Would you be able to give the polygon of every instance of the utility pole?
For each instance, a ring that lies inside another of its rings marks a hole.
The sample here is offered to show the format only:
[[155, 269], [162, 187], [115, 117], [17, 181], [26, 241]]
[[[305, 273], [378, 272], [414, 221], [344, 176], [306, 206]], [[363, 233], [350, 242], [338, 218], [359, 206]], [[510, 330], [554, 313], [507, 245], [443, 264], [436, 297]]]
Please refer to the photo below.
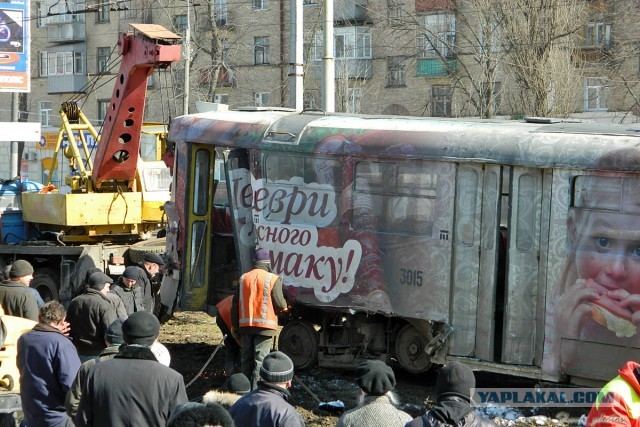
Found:
[[[12, 141], [10, 151], [10, 178], [16, 178], [19, 174], [19, 167], [18, 163], [22, 160], [18, 158], [19, 150], [19, 145], [18, 141]], [[12, 122], [18, 122], [19, 114], [19, 108], [18, 93], [13, 91], [12, 96]]]
[[190, 36], [191, 29], [190, 20], [190, 9], [191, 11], [190, 2], [191, 0], [187, 0], [187, 17], [185, 33], [185, 39], [184, 43], [185, 51], [185, 66], [184, 70], [183, 99], [183, 114], [189, 114], [189, 95], [190, 65], [191, 61]]
[[324, 68], [323, 77], [322, 93], [323, 109], [326, 112], [335, 112], [335, 65], [334, 50], [333, 15], [334, 4], [332, 0], [324, 0], [324, 44], [323, 67]]
[[290, 16], [290, 74], [290, 107], [298, 111], [302, 111], [303, 107], [303, 16], [303, 7], [302, 0], [290, 0], [290, 7], [291, 11]]

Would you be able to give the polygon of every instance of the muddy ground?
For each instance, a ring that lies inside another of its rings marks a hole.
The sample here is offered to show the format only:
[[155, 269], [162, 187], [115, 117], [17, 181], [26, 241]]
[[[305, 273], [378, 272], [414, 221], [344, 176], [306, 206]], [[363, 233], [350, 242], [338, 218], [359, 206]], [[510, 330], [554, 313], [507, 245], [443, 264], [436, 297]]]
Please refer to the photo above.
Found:
[[[204, 313], [192, 312], [181, 312], [175, 314], [173, 318], [162, 325], [160, 339], [170, 351], [172, 357], [171, 366], [182, 374], [188, 387], [187, 392], [190, 400], [196, 400], [210, 390], [220, 388], [224, 382], [224, 350], [223, 346], [198, 377], [198, 374], [223, 338], [213, 318]], [[315, 368], [296, 373], [303, 382], [323, 401], [342, 400], [348, 410], [354, 406], [359, 390], [354, 380], [353, 372]], [[399, 369], [395, 369], [398, 384], [396, 391], [404, 411], [415, 417], [422, 414], [435, 401], [435, 387], [436, 375], [435, 370], [420, 376], [406, 374]], [[318, 408], [318, 404], [299, 384], [294, 382], [291, 402], [303, 416], [307, 426], [334, 426], [338, 418]], [[543, 415], [549, 419], [541, 424], [557, 425], [550, 420], [555, 417], [567, 421], [559, 423], [565, 425], [576, 425], [578, 417], [588, 410], [568, 410], [561, 408], [536, 409], [518, 408], [514, 411], [505, 410], [502, 415], [511, 418], [518, 411], [524, 416]], [[536, 383], [530, 380], [492, 374], [477, 373], [477, 387], [535, 387]], [[527, 424], [536, 425], [533, 420]], [[542, 383], [543, 388], [550, 385]]]

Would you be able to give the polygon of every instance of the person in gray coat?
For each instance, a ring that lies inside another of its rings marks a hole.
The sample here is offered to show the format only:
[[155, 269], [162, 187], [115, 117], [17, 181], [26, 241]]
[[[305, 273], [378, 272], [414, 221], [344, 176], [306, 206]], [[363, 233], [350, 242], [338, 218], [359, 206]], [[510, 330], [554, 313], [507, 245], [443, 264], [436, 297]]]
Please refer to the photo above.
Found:
[[123, 273], [110, 290], [120, 297], [128, 315], [140, 311], [145, 311], [142, 288], [138, 285], [141, 275], [147, 274], [139, 267], [137, 266], [130, 266], [125, 269]]
[[34, 268], [27, 260], [15, 260], [9, 271], [9, 279], [5, 280], [0, 283], [0, 303], [6, 315], [26, 318], [31, 320], [38, 321], [38, 307], [36, 299], [28, 287], [33, 278]]
[[357, 383], [361, 390], [360, 398], [357, 407], [346, 412], [339, 418], [336, 427], [376, 426], [385, 427], [402, 427], [413, 418], [410, 415], [398, 409], [396, 399], [392, 392], [396, 384], [393, 369], [380, 360], [368, 360], [361, 363], [356, 370]]
[[176, 406], [188, 402], [184, 381], [182, 375], [157, 361], [150, 347], [156, 340], [159, 334], [160, 325], [158, 320], [153, 314], [143, 311], [132, 313], [123, 324], [123, 335], [125, 344], [114, 358], [97, 363], [88, 373], [75, 420], [76, 427], [84, 427], [165, 426]]

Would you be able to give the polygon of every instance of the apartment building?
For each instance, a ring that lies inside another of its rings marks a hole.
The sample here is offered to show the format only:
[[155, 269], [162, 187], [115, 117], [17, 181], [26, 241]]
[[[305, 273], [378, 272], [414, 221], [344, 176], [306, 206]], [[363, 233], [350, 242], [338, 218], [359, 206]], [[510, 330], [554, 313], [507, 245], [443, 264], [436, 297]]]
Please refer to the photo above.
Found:
[[[537, 0], [334, 0], [335, 111], [360, 113], [435, 116], [517, 117], [527, 115], [564, 115], [575, 112], [582, 117], [614, 112], [615, 119], [634, 120], [640, 111], [640, 52], [637, 29], [640, 24], [638, 2], [631, 0], [589, 0], [585, 2]], [[58, 111], [62, 102], [74, 98], [97, 128], [105, 117], [119, 58], [116, 45], [119, 32], [130, 30], [129, 23], [159, 23], [179, 34], [191, 29], [189, 103], [192, 112], [197, 101], [225, 102], [233, 108], [247, 106], [289, 106], [290, 41], [290, 1], [281, 0], [214, 0], [200, 3], [189, 0], [128, 0], [116, 1], [44, 0], [31, 2], [31, 93], [19, 95], [20, 117], [29, 121], [39, 121], [49, 139], [35, 147], [27, 147], [22, 161], [30, 179], [41, 181], [47, 179], [41, 161], [52, 155], [51, 140], [60, 125]], [[317, 109], [322, 107], [323, 1], [304, 0], [304, 108]], [[148, 80], [146, 120], [163, 121], [183, 113], [184, 60], [168, 70], [155, 73]], [[0, 121], [10, 121], [11, 94], [0, 93]], [[1, 163], [8, 158], [8, 147], [0, 147], [0, 170], [9, 170]]]

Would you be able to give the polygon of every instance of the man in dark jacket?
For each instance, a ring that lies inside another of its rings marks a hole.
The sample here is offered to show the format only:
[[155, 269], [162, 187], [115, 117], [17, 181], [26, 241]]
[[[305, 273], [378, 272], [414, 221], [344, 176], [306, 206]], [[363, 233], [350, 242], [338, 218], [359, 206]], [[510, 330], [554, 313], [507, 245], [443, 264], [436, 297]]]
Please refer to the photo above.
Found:
[[297, 427], [304, 426], [304, 422], [301, 416], [288, 401], [290, 397], [289, 389], [294, 375], [294, 368], [291, 359], [284, 353], [278, 351], [268, 354], [263, 360], [260, 371], [260, 376], [262, 380], [258, 382], [258, 388], [250, 393], [242, 397], [230, 408], [229, 412], [237, 426], [284, 427]]
[[28, 288], [33, 278], [34, 269], [28, 261], [22, 260], [15, 260], [9, 271], [9, 279], [5, 280], [0, 283], [0, 303], [6, 315], [16, 316], [38, 321], [38, 306], [35, 297]]
[[65, 403], [66, 411], [71, 420], [75, 419], [79, 403], [88, 372], [95, 364], [113, 358], [119, 351], [120, 347], [124, 342], [122, 328], [122, 321], [117, 318], [108, 328], [105, 334], [104, 339], [107, 346], [100, 354], [99, 358], [95, 359], [91, 359], [83, 363], [66, 396]]
[[160, 270], [164, 263], [163, 259], [158, 255], [154, 253], [145, 253], [139, 267], [144, 271], [144, 275], [141, 275], [138, 284], [142, 290], [143, 294], [143, 302], [145, 309], [145, 311], [154, 312], [156, 294], [159, 290]]
[[471, 388], [475, 388], [475, 378], [472, 370], [462, 363], [453, 362], [439, 370], [436, 386], [437, 398], [437, 405], [423, 416], [416, 418], [407, 424], [406, 427], [442, 427], [447, 426], [470, 427], [496, 427], [495, 423], [478, 415], [470, 405]]
[[64, 307], [55, 300], [44, 304], [39, 310], [39, 322], [33, 329], [20, 337], [17, 344], [17, 366], [20, 372], [20, 389], [21, 399], [26, 425], [33, 426], [69, 427], [74, 425], [65, 412], [64, 403], [66, 394], [70, 387], [80, 367], [80, 361], [73, 345], [69, 339], [62, 334], [66, 327]]
[[145, 311], [142, 288], [138, 284], [139, 279], [146, 274], [139, 266], [130, 266], [125, 269], [123, 273], [111, 289], [111, 291], [119, 296], [123, 303], [128, 315], [140, 311]]
[[105, 347], [104, 337], [107, 329], [117, 318], [116, 311], [114, 307], [106, 296], [113, 279], [103, 273], [95, 272], [89, 276], [88, 285], [82, 294], [72, 300], [69, 306], [67, 318], [71, 325], [71, 333], [80, 358], [84, 362], [90, 359], [98, 358], [101, 352]]
[[158, 319], [151, 313], [140, 311], [130, 315], [123, 324], [123, 333], [125, 345], [114, 358], [96, 364], [89, 372], [82, 393], [75, 422], [77, 426], [111, 427], [130, 426], [164, 426], [176, 405], [188, 402], [183, 377], [179, 373], [159, 363], [149, 347], [157, 340], [160, 327]]

